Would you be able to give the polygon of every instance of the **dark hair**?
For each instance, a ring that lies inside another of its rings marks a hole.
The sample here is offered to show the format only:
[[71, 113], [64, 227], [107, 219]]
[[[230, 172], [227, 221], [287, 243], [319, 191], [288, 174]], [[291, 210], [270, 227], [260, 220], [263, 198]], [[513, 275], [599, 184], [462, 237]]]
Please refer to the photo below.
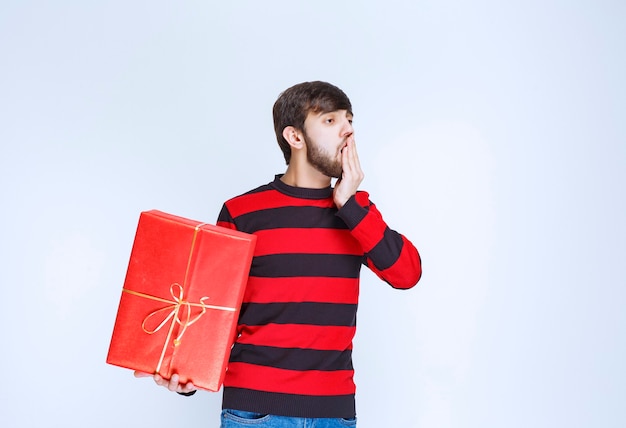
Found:
[[304, 131], [305, 119], [310, 112], [317, 113], [326, 113], [341, 110], [346, 110], [352, 115], [352, 107], [349, 98], [341, 89], [329, 83], [318, 81], [300, 83], [291, 87], [281, 93], [273, 106], [273, 115], [275, 132], [278, 143], [283, 153], [286, 163], [289, 164], [291, 156], [291, 148], [282, 135], [283, 130], [290, 125], [300, 131]]

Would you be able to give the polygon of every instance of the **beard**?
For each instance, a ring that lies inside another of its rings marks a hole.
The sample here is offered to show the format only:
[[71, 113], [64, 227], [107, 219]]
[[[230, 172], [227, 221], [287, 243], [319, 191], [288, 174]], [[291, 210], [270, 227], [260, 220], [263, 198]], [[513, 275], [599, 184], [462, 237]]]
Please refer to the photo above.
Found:
[[307, 151], [307, 158], [310, 164], [317, 170], [328, 177], [335, 178], [341, 178], [342, 174], [342, 166], [341, 161], [336, 158], [334, 158], [327, 152], [323, 150], [311, 139], [305, 135], [305, 140]]

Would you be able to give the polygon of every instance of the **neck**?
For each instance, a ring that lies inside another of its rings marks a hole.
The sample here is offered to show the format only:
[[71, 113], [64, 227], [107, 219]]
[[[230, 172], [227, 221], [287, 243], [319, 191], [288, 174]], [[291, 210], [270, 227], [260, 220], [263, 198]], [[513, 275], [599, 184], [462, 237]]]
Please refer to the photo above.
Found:
[[294, 187], [318, 189], [329, 187], [331, 183], [331, 178], [321, 173], [308, 164], [299, 168], [297, 163], [291, 162], [288, 167], [285, 173], [281, 178], [284, 183]]

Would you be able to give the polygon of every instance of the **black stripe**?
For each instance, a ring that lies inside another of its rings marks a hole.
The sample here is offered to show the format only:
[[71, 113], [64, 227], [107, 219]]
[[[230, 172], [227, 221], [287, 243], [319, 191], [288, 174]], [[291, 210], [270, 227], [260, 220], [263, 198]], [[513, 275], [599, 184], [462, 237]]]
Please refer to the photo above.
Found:
[[299, 324], [325, 326], [347, 326], [352, 327], [356, 325], [356, 320], [357, 304], [322, 303], [310, 302], [301, 302], [297, 303], [245, 303], [242, 305], [239, 319], [239, 324], [254, 326], [255, 325], [265, 325], [270, 323], [281, 324]]
[[371, 260], [375, 267], [379, 270], [384, 270], [392, 266], [398, 259], [401, 253], [404, 243], [401, 236], [396, 232], [386, 227], [383, 238], [366, 256]]
[[230, 214], [226, 205], [223, 205], [217, 219], [218, 222], [222, 222], [233, 223], [233, 220], [231, 215]]
[[353, 370], [351, 355], [351, 350], [342, 351], [320, 350], [292, 348], [283, 348], [267, 346], [259, 346], [247, 344], [235, 344], [231, 351], [230, 362], [243, 362], [258, 365], [298, 371], [315, 370], [324, 371]]
[[325, 277], [348, 278], [358, 278], [363, 260], [363, 256], [348, 255], [344, 254], [272, 254], [274, 255], [258, 256], [253, 259], [250, 272], [250, 276], [274, 278], [285, 277]]
[[272, 186], [271, 188], [271, 183], [269, 183], [260, 186], [254, 189], [248, 191], [241, 195], [242, 196], [268, 191], [269, 192], [273, 191]]
[[286, 228], [319, 228], [346, 229], [347, 227], [343, 221], [335, 215], [337, 208], [325, 208], [310, 206], [299, 207], [293, 206], [288, 206], [279, 208], [261, 209], [235, 217], [235, 221], [239, 230], [249, 233], [253, 233], [260, 230], [272, 229], [277, 227]]
[[354, 394], [329, 396], [311, 396], [258, 391], [242, 388], [225, 387], [223, 394], [223, 409], [240, 409], [257, 413], [281, 415], [293, 417], [314, 418], [355, 418], [355, 401]]
[[337, 215], [345, 222], [350, 229], [353, 229], [362, 222], [364, 218], [368, 215], [369, 211], [369, 207], [361, 207], [356, 200], [356, 196], [354, 194], [344, 205], [345, 209], [338, 211]]

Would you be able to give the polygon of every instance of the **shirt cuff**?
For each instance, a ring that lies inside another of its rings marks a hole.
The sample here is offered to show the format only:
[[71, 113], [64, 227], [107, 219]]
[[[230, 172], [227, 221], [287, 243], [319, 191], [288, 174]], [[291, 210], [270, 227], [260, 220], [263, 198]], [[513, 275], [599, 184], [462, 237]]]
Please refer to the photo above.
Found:
[[341, 209], [338, 210], [337, 215], [343, 220], [350, 230], [354, 229], [363, 219], [367, 215], [368, 211], [367, 208], [362, 207], [357, 201], [355, 195], [353, 195], [346, 202]]

